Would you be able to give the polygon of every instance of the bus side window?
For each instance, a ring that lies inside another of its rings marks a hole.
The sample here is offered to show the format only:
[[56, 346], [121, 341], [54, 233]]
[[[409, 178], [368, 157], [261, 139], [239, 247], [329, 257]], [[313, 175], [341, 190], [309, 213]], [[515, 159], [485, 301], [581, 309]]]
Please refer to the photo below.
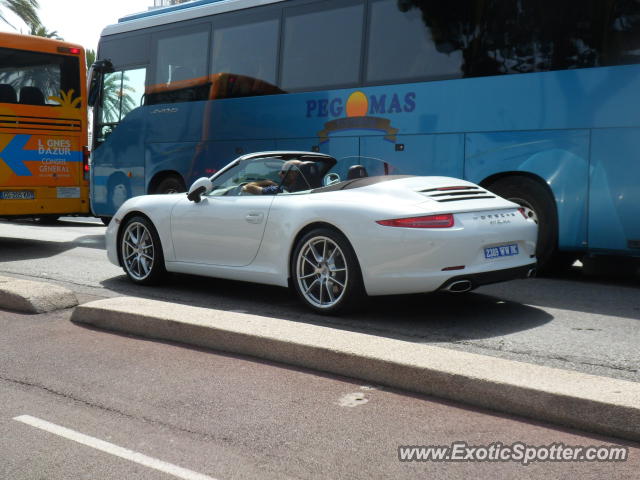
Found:
[[129, 112], [142, 105], [145, 91], [146, 68], [137, 68], [129, 70], [115, 71], [104, 75], [103, 87], [96, 131], [96, 147], [105, 141]]

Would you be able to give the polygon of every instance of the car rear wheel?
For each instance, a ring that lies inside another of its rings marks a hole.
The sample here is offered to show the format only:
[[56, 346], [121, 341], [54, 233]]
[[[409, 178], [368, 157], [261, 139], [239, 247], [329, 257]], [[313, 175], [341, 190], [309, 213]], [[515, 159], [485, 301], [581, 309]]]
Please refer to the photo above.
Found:
[[347, 239], [337, 231], [326, 228], [320, 228], [311, 231], [302, 237], [296, 245], [292, 259], [291, 271], [294, 289], [305, 304], [317, 312], [324, 314], [335, 314], [353, 310], [358, 307], [359, 302], [364, 296], [361, 274], [358, 262], [355, 254]]
[[157, 283], [165, 273], [164, 260], [160, 240], [155, 228], [147, 218], [140, 216], [134, 216], [126, 221], [120, 236], [119, 247], [119, 254], [123, 268], [128, 277], [135, 283], [148, 285]]

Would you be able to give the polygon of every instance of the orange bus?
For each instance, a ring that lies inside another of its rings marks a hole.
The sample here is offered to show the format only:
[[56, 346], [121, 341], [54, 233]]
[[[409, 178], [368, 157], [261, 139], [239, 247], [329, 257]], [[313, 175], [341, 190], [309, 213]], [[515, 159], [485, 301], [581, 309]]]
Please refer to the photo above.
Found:
[[84, 49], [77, 45], [35, 36], [0, 33], [0, 218], [27, 217], [56, 218], [61, 215], [89, 214], [88, 185], [89, 170], [88, 159], [86, 83], [86, 65]]

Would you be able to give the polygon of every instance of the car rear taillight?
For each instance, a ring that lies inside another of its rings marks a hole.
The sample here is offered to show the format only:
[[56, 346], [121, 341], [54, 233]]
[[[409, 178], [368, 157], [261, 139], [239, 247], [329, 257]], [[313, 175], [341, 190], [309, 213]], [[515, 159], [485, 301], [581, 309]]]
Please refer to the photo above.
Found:
[[90, 168], [89, 164], [90, 152], [87, 146], [83, 146], [82, 148], [82, 152], [83, 158], [82, 156], [83, 166], [83, 177], [84, 181], [89, 179], [89, 174]]
[[434, 215], [414, 217], [376, 221], [376, 223], [385, 226], [412, 228], [448, 228], [454, 226], [454, 219], [453, 214], [440, 214], [438, 215]]

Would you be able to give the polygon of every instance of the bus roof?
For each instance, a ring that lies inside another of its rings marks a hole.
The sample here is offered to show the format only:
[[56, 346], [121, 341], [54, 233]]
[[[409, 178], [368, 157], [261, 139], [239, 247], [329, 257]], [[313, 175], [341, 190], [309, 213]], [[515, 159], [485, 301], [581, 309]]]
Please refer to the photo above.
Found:
[[13, 48], [23, 50], [31, 50], [41, 52], [54, 53], [69, 54], [69, 52], [59, 52], [58, 47], [78, 48], [84, 51], [84, 47], [78, 44], [57, 40], [51, 39], [44, 37], [29, 35], [4, 32], [0, 32], [0, 44], [4, 47]]
[[145, 12], [129, 15], [119, 19], [117, 24], [109, 25], [103, 29], [101, 36], [105, 36], [157, 26], [221, 13], [280, 2], [285, 0], [196, 0], [185, 3], [152, 10]]

